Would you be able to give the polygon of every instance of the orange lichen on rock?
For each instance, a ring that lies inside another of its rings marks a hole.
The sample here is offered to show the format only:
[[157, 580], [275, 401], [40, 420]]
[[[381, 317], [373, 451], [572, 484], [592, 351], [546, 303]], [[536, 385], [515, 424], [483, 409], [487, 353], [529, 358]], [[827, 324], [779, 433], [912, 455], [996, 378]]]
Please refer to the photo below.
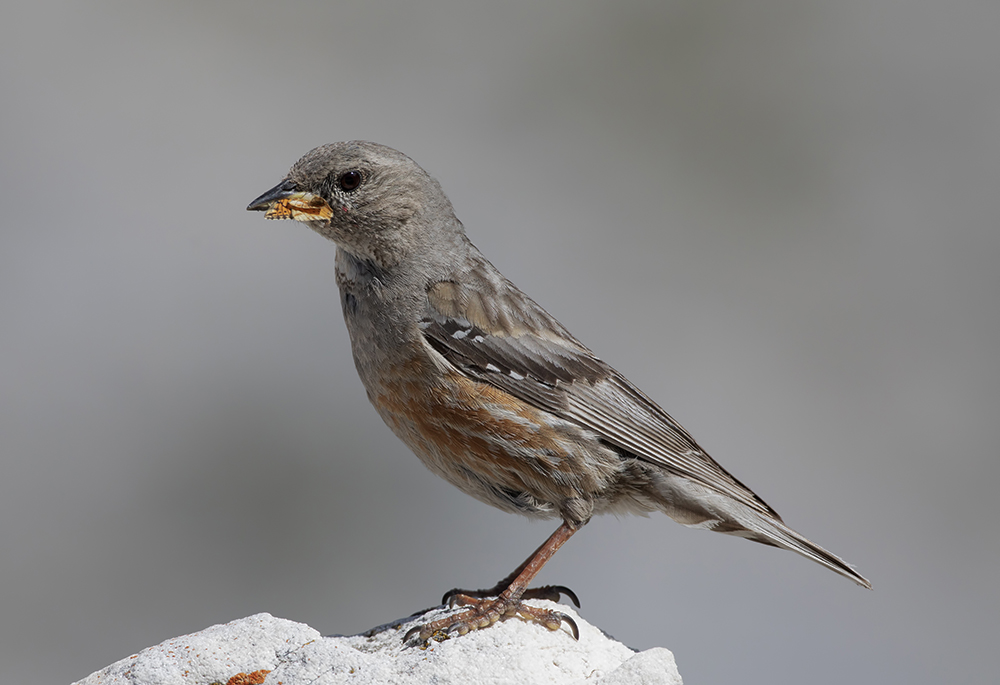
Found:
[[263, 685], [267, 674], [271, 672], [270, 670], [262, 669], [249, 673], [240, 673], [235, 675], [228, 680], [226, 685]]

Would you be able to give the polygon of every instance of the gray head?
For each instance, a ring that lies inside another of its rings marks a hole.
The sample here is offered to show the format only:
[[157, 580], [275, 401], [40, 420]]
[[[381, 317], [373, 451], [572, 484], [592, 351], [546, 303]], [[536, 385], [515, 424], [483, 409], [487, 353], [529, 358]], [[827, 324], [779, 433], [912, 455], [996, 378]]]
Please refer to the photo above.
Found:
[[349, 141], [320, 146], [310, 151], [294, 164], [282, 182], [250, 203], [248, 210], [266, 212], [267, 218], [280, 219], [291, 218], [302, 222], [359, 259], [370, 261], [381, 267], [390, 267], [407, 258], [412, 253], [431, 249], [440, 244], [445, 234], [452, 240], [463, 233], [450, 204], [437, 182], [407, 156], [389, 147], [365, 141]]

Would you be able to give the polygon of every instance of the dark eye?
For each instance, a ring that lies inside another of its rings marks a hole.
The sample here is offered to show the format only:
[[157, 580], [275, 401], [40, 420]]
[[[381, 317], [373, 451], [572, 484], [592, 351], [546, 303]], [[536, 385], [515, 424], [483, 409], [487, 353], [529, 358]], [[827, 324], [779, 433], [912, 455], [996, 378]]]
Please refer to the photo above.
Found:
[[339, 186], [345, 191], [351, 191], [356, 189], [361, 184], [362, 178], [362, 173], [356, 170], [351, 170], [344, 173], [339, 177], [338, 182]]

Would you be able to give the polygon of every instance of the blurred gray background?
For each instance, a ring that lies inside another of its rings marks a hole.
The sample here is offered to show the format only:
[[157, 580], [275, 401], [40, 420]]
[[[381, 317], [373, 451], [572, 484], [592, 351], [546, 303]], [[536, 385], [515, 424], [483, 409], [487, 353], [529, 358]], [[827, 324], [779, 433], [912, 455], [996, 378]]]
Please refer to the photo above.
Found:
[[539, 579], [575, 588], [586, 618], [635, 648], [672, 648], [687, 683], [994, 682], [1000, 622], [1000, 458], [1000, 39], [1000, 3], [552, 1], [454, 2], [7, 2], [0, 30], [0, 682], [66, 683], [170, 637], [265, 610], [330, 633], [355, 633], [434, 604], [447, 588], [489, 585], [510, 571], [555, 528], [491, 510], [431, 475], [381, 424], [357, 380], [335, 292], [332, 245], [294, 222], [267, 222], [243, 208], [311, 147], [338, 139], [365, 138], [400, 148], [442, 181], [475, 243], [511, 278], [680, 420], [718, 460], [780, 511], [791, 526], [858, 565], [876, 586], [870, 593], [792, 554], [678, 526], [665, 517], [595, 520], [556, 556]]

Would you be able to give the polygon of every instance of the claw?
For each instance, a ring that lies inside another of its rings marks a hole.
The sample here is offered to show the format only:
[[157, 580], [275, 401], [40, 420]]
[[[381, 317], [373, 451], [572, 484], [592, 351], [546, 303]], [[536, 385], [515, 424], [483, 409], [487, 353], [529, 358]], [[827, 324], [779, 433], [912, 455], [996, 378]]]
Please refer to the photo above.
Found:
[[579, 640], [579, 629], [577, 624], [573, 618], [562, 612], [546, 610], [528, 605], [520, 605], [517, 609], [517, 613], [522, 619], [534, 622], [544, 626], [551, 631], [555, 631], [559, 630], [564, 622], [569, 626], [571, 633], [575, 640]]
[[568, 624], [571, 630], [573, 636], [575, 640], [579, 641], [579, 630], [577, 624], [573, 618], [568, 615], [564, 613], [560, 612], [560, 616], [562, 621]]
[[[412, 637], [417, 636], [422, 643], [426, 644], [431, 638], [439, 642], [449, 639], [449, 628], [441, 628], [424, 635], [426, 624], [422, 624], [410, 629], [402, 638], [402, 643], [405, 644], [409, 642]], [[463, 633], [462, 626], [459, 626], [454, 629], [461, 635], [465, 634], [470, 631], [466, 627]]]
[[547, 599], [558, 603], [563, 595], [570, 599], [577, 608], [581, 606], [578, 596], [568, 587], [561, 585], [550, 585], [537, 588], [531, 588], [524, 593], [527, 598], [542, 599]]
[[445, 593], [442, 598], [441, 603], [443, 605], [452, 606], [451, 601], [453, 597], [459, 594], [467, 594], [467, 592], [457, 588], [453, 588]]

